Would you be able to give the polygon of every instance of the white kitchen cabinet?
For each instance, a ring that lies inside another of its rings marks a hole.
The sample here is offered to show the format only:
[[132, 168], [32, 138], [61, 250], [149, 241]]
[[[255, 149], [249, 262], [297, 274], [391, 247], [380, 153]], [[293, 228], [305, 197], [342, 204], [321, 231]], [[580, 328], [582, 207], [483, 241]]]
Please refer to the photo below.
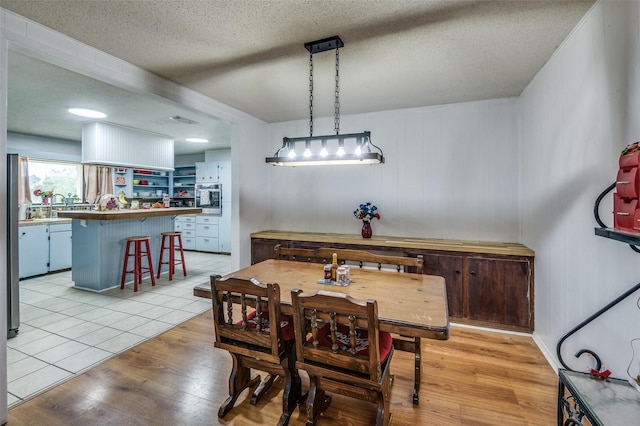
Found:
[[196, 222], [195, 224], [196, 219], [195, 216], [181, 216], [175, 218], [174, 225], [174, 230], [177, 231], [182, 232], [182, 241], [183, 249], [188, 250], [196, 250], [196, 228], [195, 230]]
[[218, 225], [219, 219], [217, 216], [205, 215], [196, 215], [196, 248], [198, 251], [215, 252], [219, 252], [218, 235]]
[[196, 250], [196, 243], [195, 232], [193, 231], [188, 231], [193, 234], [195, 235], [190, 235], [183, 232], [182, 236], [183, 250]]
[[222, 202], [222, 214], [219, 218], [218, 232], [219, 242], [219, 251], [223, 253], [231, 253], [231, 202]]
[[218, 182], [222, 184], [222, 188], [221, 198], [223, 202], [231, 202], [231, 161], [219, 161], [218, 164]]
[[219, 252], [218, 243], [218, 237], [196, 237], [196, 250], [200, 251], [209, 252]]
[[33, 226], [19, 226], [19, 278], [24, 278], [48, 273], [49, 267], [49, 229], [48, 225], [37, 225]]
[[218, 162], [195, 162], [196, 168], [196, 179], [198, 183], [203, 182], [219, 182], [218, 173]]
[[49, 225], [49, 271], [54, 271], [71, 268], [72, 260], [72, 227], [71, 222], [67, 224], [55, 224]]

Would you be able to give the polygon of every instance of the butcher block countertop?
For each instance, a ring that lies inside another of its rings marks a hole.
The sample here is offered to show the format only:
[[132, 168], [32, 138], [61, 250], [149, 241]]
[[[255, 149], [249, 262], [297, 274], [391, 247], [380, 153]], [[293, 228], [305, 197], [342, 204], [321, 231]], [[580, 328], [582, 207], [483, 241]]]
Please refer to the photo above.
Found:
[[134, 210], [130, 209], [103, 211], [62, 211], [58, 212], [58, 218], [82, 219], [87, 220], [125, 220], [143, 218], [196, 214], [201, 213], [202, 209], [190, 207], [172, 207], [170, 208], [162, 208], [142, 209]]
[[440, 239], [382, 236], [374, 236], [368, 239], [363, 238], [358, 234], [317, 233], [280, 231], [269, 230], [250, 234], [251, 238], [259, 239], [297, 241], [323, 243], [327, 242], [334, 243], [355, 244], [363, 246], [397, 247], [419, 249], [477, 253], [483, 253], [518, 256], [535, 256], [534, 251], [520, 243], [475, 241]]
[[71, 223], [71, 219], [53, 218], [45, 218], [41, 219], [27, 219], [19, 221], [19, 226], [30, 226], [45, 225], [64, 224]]

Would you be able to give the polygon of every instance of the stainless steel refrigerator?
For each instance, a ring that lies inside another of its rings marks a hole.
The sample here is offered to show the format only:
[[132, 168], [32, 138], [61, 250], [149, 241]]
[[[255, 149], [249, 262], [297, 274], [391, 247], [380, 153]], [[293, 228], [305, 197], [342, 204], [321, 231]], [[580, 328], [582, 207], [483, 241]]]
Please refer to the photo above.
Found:
[[17, 335], [20, 323], [19, 302], [19, 282], [18, 259], [19, 206], [18, 201], [18, 181], [19, 177], [18, 170], [18, 154], [8, 154], [7, 159], [7, 265], [7, 311], [8, 339]]

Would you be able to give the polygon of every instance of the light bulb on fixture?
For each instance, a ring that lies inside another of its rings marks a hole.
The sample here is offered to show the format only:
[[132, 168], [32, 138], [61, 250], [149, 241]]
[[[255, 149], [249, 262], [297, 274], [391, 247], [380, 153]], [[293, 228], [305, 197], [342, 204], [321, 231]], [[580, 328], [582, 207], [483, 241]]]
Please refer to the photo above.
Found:
[[322, 140], [322, 148], [320, 152], [320, 156], [322, 157], [326, 157], [328, 154], [328, 152], [326, 146], [326, 140]]
[[294, 150], [290, 150], [288, 154], [288, 158], [291, 158], [292, 159], [296, 157], [296, 154]]
[[345, 152], [343, 145], [340, 145], [337, 151], [337, 154], [339, 157], [344, 156]]
[[305, 150], [303, 154], [304, 157], [307, 158], [311, 157], [312, 155], [310, 148], [310, 142], [306, 142], [305, 146]]
[[355, 151], [355, 155], [360, 156], [362, 152], [361, 147], [362, 146], [358, 145]]

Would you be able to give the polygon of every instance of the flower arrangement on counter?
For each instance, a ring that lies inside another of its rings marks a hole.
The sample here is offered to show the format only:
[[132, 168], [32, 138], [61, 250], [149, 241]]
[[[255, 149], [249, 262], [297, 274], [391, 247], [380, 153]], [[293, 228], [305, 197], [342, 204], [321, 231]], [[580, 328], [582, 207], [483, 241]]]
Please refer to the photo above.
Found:
[[41, 189], [34, 189], [33, 194], [37, 197], [42, 197], [42, 204], [46, 204], [48, 203], [48, 199], [52, 197], [54, 193], [53, 190], [45, 191]]
[[368, 203], [358, 205], [360, 206], [355, 209], [353, 213], [356, 218], [362, 220], [366, 222], [370, 222], [373, 218], [380, 219], [380, 214], [377, 212], [378, 208], [370, 202], [366, 202]]

